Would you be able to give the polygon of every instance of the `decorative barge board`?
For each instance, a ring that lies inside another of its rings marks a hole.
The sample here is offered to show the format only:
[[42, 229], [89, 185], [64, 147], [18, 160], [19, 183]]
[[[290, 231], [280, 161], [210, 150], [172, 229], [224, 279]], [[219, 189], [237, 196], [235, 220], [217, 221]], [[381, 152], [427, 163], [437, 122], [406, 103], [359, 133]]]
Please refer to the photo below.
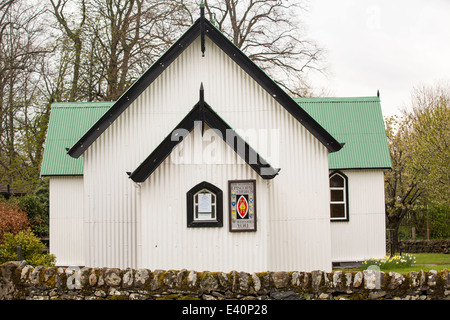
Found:
[[278, 173], [280, 169], [274, 169], [225, 122], [212, 109], [204, 100], [204, 89], [202, 84], [200, 90], [200, 100], [181, 122], [177, 126], [145, 160], [139, 166], [136, 170], [129, 174], [130, 178], [136, 183], [144, 182], [169, 155], [176, 146], [179, 143], [193, 130], [196, 125], [199, 125], [203, 133], [206, 125], [214, 129], [219, 137], [220, 137], [254, 170], [264, 179], [273, 179]]

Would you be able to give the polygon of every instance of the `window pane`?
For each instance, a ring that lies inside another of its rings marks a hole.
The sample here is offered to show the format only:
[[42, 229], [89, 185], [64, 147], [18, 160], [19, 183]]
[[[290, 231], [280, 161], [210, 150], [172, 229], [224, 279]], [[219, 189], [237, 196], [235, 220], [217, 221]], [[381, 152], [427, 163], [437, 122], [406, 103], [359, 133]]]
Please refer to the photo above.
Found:
[[344, 191], [342, 190], [331, 190], [331, 201], [344, 201]]
[[345, 205], [343, 204], [331, 204], [330, 206], [331, 218], [345, 218]]
[[344, 187], [344, 178], [337, 174], [335, 174], [330, 180], [330, 187]]
[[[210, 221], [216, 219], [216, 195], [207, 189], [202, 189], [194, 195], [194, 220], [199, 221]], [[204, 197], [204, 195], [211, 195], [208, 201], [208, 197]]]

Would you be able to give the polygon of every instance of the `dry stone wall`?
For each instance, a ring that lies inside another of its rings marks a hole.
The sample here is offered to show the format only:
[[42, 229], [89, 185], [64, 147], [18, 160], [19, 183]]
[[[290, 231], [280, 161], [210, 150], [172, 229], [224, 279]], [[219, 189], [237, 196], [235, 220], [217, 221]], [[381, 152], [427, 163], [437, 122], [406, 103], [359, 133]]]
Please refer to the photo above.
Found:
[[401, 246], [403, 252], [414, 253], [439, 253], [450, 254], [450, 239], [441, 239], [439, 240], [405, 240], [400, 242]]
[[100, 268], [82, 268], [32, 267], [24, 261], [6, 263], [0, 266], [0, 299], [13, 300], [94, 300], [99, 299], [116, 300], [226, 300], [230, 299], [247, 300], [319, 300], [358, 299], [450, 300], [450, 277], [448, 271], [412, 272], [406, 275], [395, 273], [385, 273], [375, 270], [352, 272], [337, 271], [330, 273], [320, 271], [306, 272], [278, 272], [250, 273], [233, 271], [229, 273], [185, 270], [164, 270]]

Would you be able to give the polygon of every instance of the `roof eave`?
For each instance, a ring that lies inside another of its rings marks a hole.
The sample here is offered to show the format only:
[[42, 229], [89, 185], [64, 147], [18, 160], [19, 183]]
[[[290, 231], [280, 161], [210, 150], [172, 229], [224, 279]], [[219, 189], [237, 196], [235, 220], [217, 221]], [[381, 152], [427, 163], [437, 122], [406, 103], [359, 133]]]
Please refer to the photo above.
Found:
[[200, 24], [199, 19], [158, 59], [125, 93], [124, 93], [98, 121], [91, 129], [84, 134], [82, 138], [78, 141], [69, 149], [68, 154], [72, 157], [77, 158], [82, 155], [87, 148], [108, 128], [111, 123], [119, 117], [121, 113], [127, 109], [128, 107], [170, 64], [172, 62], [200, 35]]
[[204, 17], [200, 17], [150, 68], [131, 86], [97, 122], [91, 129], [84, 134], [82, 138], [73, 145], [68, 152], [70, 156], [77, 158], [82, 155], [87, 148], [107, 129], [112, 122], [120, 116], [128, 107], [193, 41], [200, 35], [207, 36], [215, 43], [235, 62], [242, 68], [296, 119], [310, 131], [330, 152], [334, 152], [338, 151], [342, 148], [339, 142], [333, 137], [305, 111], [283, 90], [264, 72], [248, 57], [229, 40]]

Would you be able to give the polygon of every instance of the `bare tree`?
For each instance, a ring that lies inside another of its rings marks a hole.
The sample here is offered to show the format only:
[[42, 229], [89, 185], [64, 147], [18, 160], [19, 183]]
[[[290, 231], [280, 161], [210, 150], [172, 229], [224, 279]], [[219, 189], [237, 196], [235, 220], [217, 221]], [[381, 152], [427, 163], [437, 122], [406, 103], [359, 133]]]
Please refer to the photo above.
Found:
[[80, 74], [82, 46], [83, 46], [82, 36], [83, 28], [86, 22], [86, 0], [81, 0], [80, 6], [80, 10], [79, 23], [72, 27], [69, 25], [69, 21], [65, 16], [65, 9], [69, 2], [69, 0], [58, 0], [56, 3], [55, 0], [50, 0], [53, 9], [52, 11], [57, 20], [59, 24], [63, 29], [68, 38], [73, 42], [74, 55], [73, 70], [73, 75], [71, 85], [69, 100], [72, 101], [76, 100], [78, 92], [78, 86]]
[[[67, 82], [67, 73], [72, 74], [70, 100], [116, 100], [131, 84], [138, 77], [145, 71], [158, 56], [172, 44], [182, 31], [181, 25], [185, 25], [189, 15], [185, 5], [180, 1], [138, 0], [94, 0], [81, 2], [72, 0], [50, 0], [52, 5], [52, 11], [62, 32], [59, 41], [61, 45], [58, 50], [59, 64], [66, 74], [58, 73], [63, 82]], [[63, 47], [69, 41], [76, 50], [72, 53]], [[79, 22], [72, 22], [72, 18]], [[63, 100], [65, 95], [60, 95]]]
[[322, 72], [324, 68], [322, 64], [324, 57], [324, 51], [313, 41], [306, 37], [301, 27], [302, 25], [298, 17], [301, 11], [305, 10], [305, 1], [259, 0], [205, 0], [205, 7], [210, 20], [214, 22], [218, 28], [232, 40], [234, 44], [244, 52], [277, 82], [292, 95], [302, 95], [309, 90], [306, 73], [311, 70]]
[[102, 100], [116, 100], [134, 80], [140, 76], [176, 39], [182, 30], [176, 27], [186, 19], [178, 12], [184, 9], [178, 5], [176, 1], [154, 1], [134, 0], [104, 1], [94, 0], [91, 9], [94, 14], [95, 23], [90, 23], [91, 39], [96, 41], [98, 45], [95, 51], [98, 57], [106, 58], [97, 60], [101, 65], [107, 85], [106, 93]]
[[26, 171], [41, 161], [34, 156], [39, 155], [43, 141], [42, 139], [39, 148], [25, 150], [27, 131], [34, 122], [38, 112], [35, 104], [38, 93], [38, 80], [39, 76], [38, 71], [45, 55], [48, 51], [42, 45], [42, 31], [39, 20], [43, 11], [36, 7], [32, 6], [21, 0], [0, 1], [0, 138], [0, 170], [2, 170], [2, 179], [4, 183], [13, 184], [22, 175], [32, 175], [33, 179], [37, 179], [39, 173], [35, 170], [31, 173]]

